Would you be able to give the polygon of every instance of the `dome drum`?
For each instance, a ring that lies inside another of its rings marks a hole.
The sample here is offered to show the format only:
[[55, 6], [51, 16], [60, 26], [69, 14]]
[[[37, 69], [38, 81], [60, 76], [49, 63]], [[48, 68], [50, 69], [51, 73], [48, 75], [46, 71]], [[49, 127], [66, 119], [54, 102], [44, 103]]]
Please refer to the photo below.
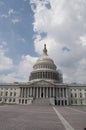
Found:
[[59, 71], [49, 71], [43, 70], [45, 71], [33, 71], [30, 76], [30, 79], [28, 80], [34, 80], [43, 79], [50, 80], [54, 80], [58, 82], [62, 81], [61, 76], [58, 72]]

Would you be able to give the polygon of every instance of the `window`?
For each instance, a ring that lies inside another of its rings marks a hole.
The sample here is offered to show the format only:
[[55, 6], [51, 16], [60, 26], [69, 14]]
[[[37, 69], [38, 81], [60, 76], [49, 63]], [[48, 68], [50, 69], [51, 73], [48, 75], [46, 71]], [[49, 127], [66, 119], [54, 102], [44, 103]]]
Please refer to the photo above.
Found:
[[75, 97], [77, 97], [77, 94], [75, 92]]
[[82, 98], [82, 93], [80, 93], [80, 97]]
[[12, 96], [12, 92], [10, 92], [10, 96]]
[[3, 96], [3, 92], [1, 92], [1, 96]]
[[73, 97], [73, 94], [71, 92], [71, 97]]
[[13, 102], [15, 102], [15, 99], [13, 99]]
[[8, 96], [8, 92], [6, 92], [6, 96]]
[[71, 100], [71, 104], [73, 104], [73, 100]]
[[85, 94], [85, 99], [86, 97], [86, 92]]
[[11, 98], [10, 97], [9, 102], [11, 102]]
[[16, 96], [16, 92], [14, 92], [14, 96]]
[[4, 102], [7, 102], [7, 99], [4, 99]]
[[77, 104], [77, 100], [75, 100], [75, 104]]

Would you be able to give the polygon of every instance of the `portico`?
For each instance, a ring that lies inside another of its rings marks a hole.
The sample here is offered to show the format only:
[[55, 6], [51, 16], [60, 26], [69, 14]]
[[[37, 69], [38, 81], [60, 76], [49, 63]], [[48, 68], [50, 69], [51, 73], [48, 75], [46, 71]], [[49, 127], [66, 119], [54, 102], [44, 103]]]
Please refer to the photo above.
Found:
[[[50, 81], [41, 80], [40, 81], [36, 81], [33, 83], [29, 85], [31, 86], [24, 87], [20, 87], [20, 104], [22, 104], [22, 99], [23, 100], [27, 100], [27, 101], [26, 105], [28, 103], [28, 99], [37, 100], [35, 99], [42, 98], [47, 98], [45, 99], [49, 98], [49, 99], [53, 98], [54, 100], [54, 104], [56, 105], [65, 106], [63, 105], [68, 105], [68, 91], [66, 85], [60, 84], [59, 86], [57, 83], [57, 85], [53, 83], [48, 82]], [[25, 101], [23, 101], [24, 105], [25, 103]]]

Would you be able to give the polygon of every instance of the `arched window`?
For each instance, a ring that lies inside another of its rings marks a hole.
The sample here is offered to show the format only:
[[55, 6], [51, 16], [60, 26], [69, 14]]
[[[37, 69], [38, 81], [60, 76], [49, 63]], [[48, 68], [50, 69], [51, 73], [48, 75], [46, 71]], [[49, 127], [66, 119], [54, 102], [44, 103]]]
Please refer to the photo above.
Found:
[[14, 96], [16, 96], [16, 92], [14, 92]]
[[1, 96], [3, 96], [3, 92], [1, 92]]
[[12, 96], [12, 92], [10, 92], [10, 96]]
[[77, 97], [77, 94], [75, 92], [75, 97]]
[[8, 92], [6, 92], [6, 96], [8, 96]]
[[80, 93], [80, 97], [82, 98], [82, 93]]
[[73, 97], [73, 94], [71, 92], [71, 97]]
[[13, 102], [15, 102], [15, 98], [14, 97]]
[[11, 102], [11, 98], [10, 97], [9, 102]]

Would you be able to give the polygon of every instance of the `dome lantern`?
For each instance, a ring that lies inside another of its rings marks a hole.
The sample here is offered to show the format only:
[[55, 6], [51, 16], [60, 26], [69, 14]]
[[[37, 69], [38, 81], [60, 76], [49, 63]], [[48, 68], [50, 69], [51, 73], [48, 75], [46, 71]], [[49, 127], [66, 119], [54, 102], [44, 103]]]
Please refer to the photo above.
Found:
[[46, 44], [44, 44], [43, 54], [45, 55], [49, 55], [47, 53]]

